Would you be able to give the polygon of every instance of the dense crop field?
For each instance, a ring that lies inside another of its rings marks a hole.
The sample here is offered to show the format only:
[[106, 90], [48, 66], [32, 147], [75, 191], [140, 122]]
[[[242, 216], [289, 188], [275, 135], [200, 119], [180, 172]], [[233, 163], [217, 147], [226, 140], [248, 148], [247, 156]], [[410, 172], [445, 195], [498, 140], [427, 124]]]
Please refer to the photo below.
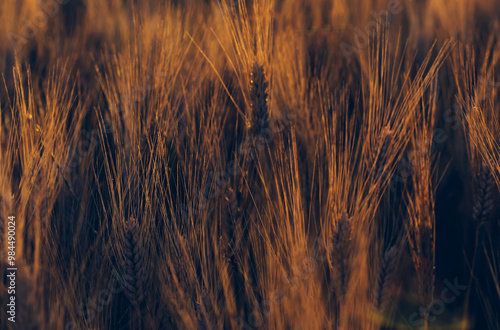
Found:
[[500, 195], [500, 2], [496, 0], [170, 0], [19, 0], [0, 0], [0, 193], [0, 266], [4, 275], [0, 287], [0, 329], [394, 329], [500, 329]]

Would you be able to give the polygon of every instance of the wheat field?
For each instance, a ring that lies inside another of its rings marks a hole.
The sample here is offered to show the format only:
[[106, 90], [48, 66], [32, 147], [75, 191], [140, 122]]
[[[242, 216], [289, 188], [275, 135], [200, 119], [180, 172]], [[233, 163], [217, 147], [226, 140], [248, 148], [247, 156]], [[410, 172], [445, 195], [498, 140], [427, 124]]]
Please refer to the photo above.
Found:
[[0, 266], [4, 277], [0, 284], [0, 329], [481, 329], [500, 329], [500, 2], [496, 0], [49, 0], [1, 0], [0, 5], [0, 205]]

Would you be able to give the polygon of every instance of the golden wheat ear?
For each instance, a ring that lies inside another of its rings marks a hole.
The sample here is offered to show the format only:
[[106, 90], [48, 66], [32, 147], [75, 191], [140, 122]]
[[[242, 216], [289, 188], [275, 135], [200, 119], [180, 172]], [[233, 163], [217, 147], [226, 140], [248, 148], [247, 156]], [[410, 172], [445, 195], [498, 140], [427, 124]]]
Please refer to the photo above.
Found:
[[476, 189], [475, 204], [474, 202], [472, 217], [475, 223], [478, 224], [486, 222], [489, 218], [494, 207], [494, 193], [496, 185], [492, 174], [487, 164], [483, 163], [481, 167], [480, 171], [476, 185]]
[[377, 309], [384, 310], [388, 305], [390, 300], [389, 291], [390, 286], [394, 283], [395, 272], [396, 270], [398, 253], [397, 248], [394, 246], [386, 250], [381, 261], [379, 271], [378, 279], [376, 284], [375, 293], [375, 301], [374, 303]]
[[138, 306], [143, 302], [147, 293], [146, 286], [147, 276], [144, 263], [143, 254], [141, 250], [139, 239], [139, 233], [137, 221], [133, 218], [130, 218], [126, 225], [125, 248], [125, 261], [123, 277], [123, 281], [122, 281], [124, 292], [133, 305]]
[[351, 223], [344, 212], [338, 221], [333, 234], [330, 238], [330, 260], [329, 265], [332, 272], [334, 290], [339, 297], [344, 296], [347, 290], [350, 271], [349, 259], [351, 247], [351, 230], [352, 232]]
[[251, 112], [250, 133], [252, 139], [255, 143], [257, 138], [265, 134], [265, 131], [269, 126], [268, 91], [268, 84], [263, 66], [254, 62], [251, 70], [250, 89]]

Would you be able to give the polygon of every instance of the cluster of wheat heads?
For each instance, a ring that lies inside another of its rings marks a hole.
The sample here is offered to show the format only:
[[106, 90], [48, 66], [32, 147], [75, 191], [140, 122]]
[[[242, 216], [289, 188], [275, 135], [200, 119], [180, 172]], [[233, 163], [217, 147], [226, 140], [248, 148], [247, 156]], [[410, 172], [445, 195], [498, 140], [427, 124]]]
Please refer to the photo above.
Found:
[[[24, 2], [1, 1], [0, 27], [13, 33], [0, 36], [0, 65], [5, 66], [0, 93], [0, 247], [2, 272], [5, 268], [6, 216], [16, 215], [17, 305], [19, 323], [9, 323], [2, 309], [0, 328], [41, 329], [258, 329], [398, 329], [407, 327], [499, 329], [499, 301], [498, 191], [500, 163], [499, 80], [498, 3], [491, 0], [415, 1], [314, 1], [310, 0], [250, 1], [73, 1]], [[0, 286], [0, 303], [8, 301], [6, 278]]]
[[[500, 326], [498, 304], [500, 300], [498, 276], [498, 247], [496, 242], [499, 234], [498, 229], [499, 222], [497, 213], [499, 173], [498, 135], [499, 131], [498, 120], [499, 110], [498, 103], [499, 95], [498, 70], [500, 62], [500, 47], [495, 37], [491, 36], [482, 42], [488, 46], [484, 48], [473, 45], [463, 46], [467, 50], [461, 54], [457, 52], [453, 58], [453, 64], [456, 69], [461, 68], [461, 72], [455, 75], [456, 82], [461, 88], [458, 98], [460, 105], [458, 109], [463, 121], [464, 132], [473, 185], [473, 192], [472, 197], [473, 207], [469, 216], [471, 220], [470, 230], [476, 235], [473, 241], [474, 257], [471, 261], [471, 277], [470, 282], [474, 289], [470, 303], [480, 305], [485, 311], [485, 324], [492, 328]], [[493, 295], [487, 295], [486, 291], [493, 292]]]

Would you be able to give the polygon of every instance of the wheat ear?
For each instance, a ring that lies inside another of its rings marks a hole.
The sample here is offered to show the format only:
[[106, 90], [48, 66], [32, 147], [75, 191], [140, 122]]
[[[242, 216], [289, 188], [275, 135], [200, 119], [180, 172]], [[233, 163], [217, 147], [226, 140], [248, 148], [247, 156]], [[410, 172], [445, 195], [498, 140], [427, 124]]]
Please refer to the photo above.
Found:
[[[250, 106], [250, 118], [247, 124], [247, 135], [245, 144], [241, 150], [248, 156], [244, 158], [243, 169], [244, 175], [239, 179], [241, 180], [246, 176], [250, 191], [255, 189], [255, 178], [258, 178], [258, 168], [260, 153], [269, 141], [269, 136], [270, 132], [268, 132], [269, 122], [268, 95], [268, 84], [263, 66], [259, 64], [254, 63], [251, 69], [249, 90]], [[241, 184], [238, 188], [242, 188]]]
[[[231, 187], [228, 187], [225, 193], [225, 199], [227, 207], [227, 215], [223, 230], [222, 252], [224, 257], [229, 264], [232, 272], [233, 270], [238, 278], [241, 270], [240, 270], [237, 258], [238, 251], [243, 239], [244, 239], [243, 232], [240, 221], [240, 215], [238, 203], [237, 194]], [[242, 279], [235, 278], [237, 281]]]
[[264, 130], [269, 127], [268, 93], [268, 82], [267, 82], [263, 66], [256, 63], [252, 66], [251, 73], [250, 90], [251, 114], [250, 133], [253, 139], [262, 134]]
[[419, 229], [420, 241], [420, 251], [417, 256], [416, 263], [417, 276], [419, 277], [419, 293], [421, 300], [421, 307], [429, 306], [432, 302], [434, 292], [435, 278], [434, 257], [433, 256], [435, 247], [433, 228], [423, 226]]
[[397, 264], [397, 258], [398, 252], [395, 246], [394, 246], [385, 251], [380, 265], [378, 279], [376, 286], [375, 297], [375, 304], [377, 308], [383, 310], [387, 306], [389, 301], [389, 297], [388, 292], [391, 285], [393, 284], [395, 272]]
[[[242, 238], [240, 228], [238, 221], [239, 217], [239, 210], [237, 196], [235, 191], [231, 187], [227, 187], [226, 191], [224, 196], [227, 208], [227, 212], [226, 221], [224, 225], [223, 232], [223, 244], [225, 257], [232, 260], [235, 253], [239, 244], [240, 239]], [[230, 262], [234, 266], [233, 261]]]
[[493, 176], [488, 168], [487, 164], [483, 163], [481, 167], [476, 186], [476, 194], [475, 203], [473, 207], [473, 211], [472, 216], [473, 220], [477, 223], [482, 223], [488, 220], [491, 212], [494, 207], [494, 202], [493, 193], [494, 195], [495, 182]]
[[136, 221], [134, 218], [130, 218], [126, 225], [125, 254], [125, 264], [123, 278], [124, 291], [131, 302], [137, 306], [144, 301], [146, 293], [146, 275], [143, 256], [140, 248], [139, 239], [138, 226]]
[[349, 259], [351, 244], [351, 224], [344, 212], [338, 222], [333, 234], [330, 239], [331, 243], [330, 256], [330, 267], [333, 277], [334, 289], [338, 296], [342, 296], [346, 294], [349, 277]]

